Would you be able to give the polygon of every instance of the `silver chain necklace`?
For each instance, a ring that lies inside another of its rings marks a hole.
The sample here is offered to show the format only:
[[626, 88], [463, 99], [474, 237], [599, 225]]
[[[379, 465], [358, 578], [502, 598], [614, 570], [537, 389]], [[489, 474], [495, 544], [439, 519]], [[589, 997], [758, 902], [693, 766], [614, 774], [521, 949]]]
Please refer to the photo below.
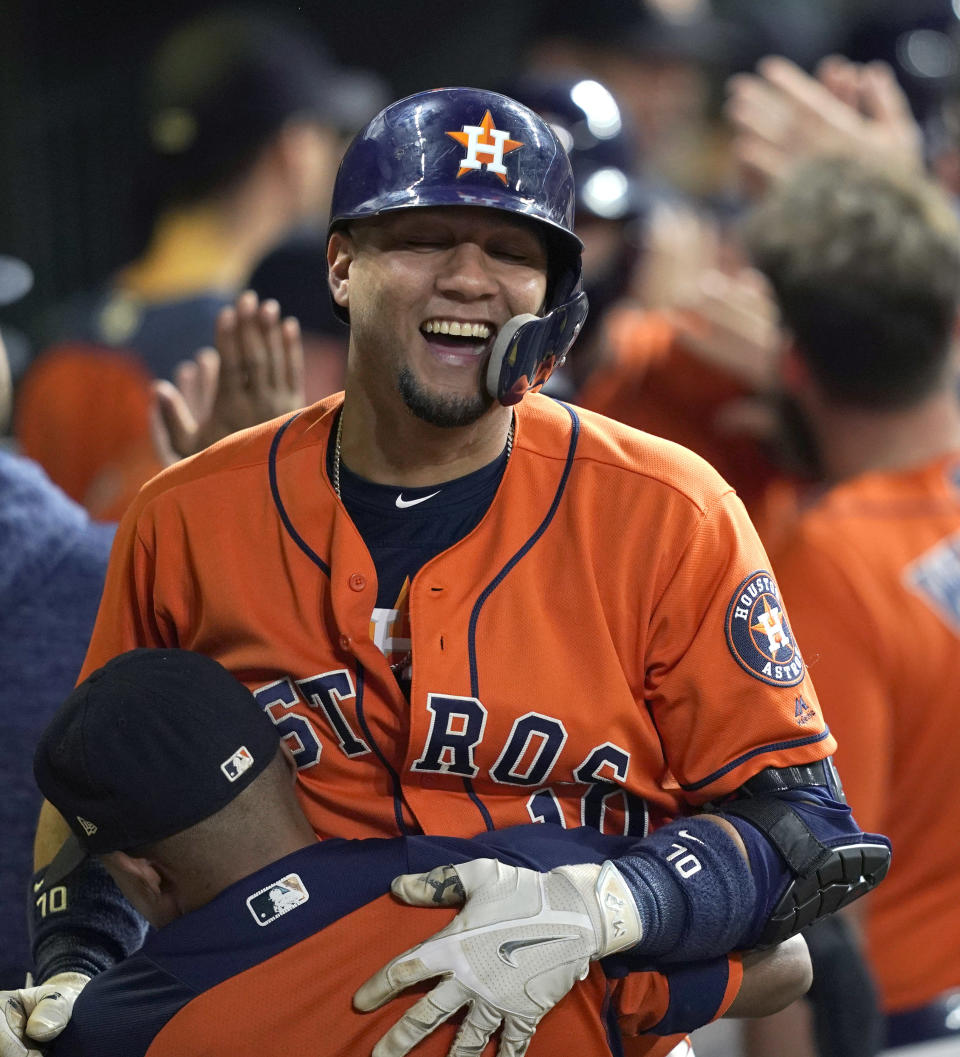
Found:
[[[342, 423], [342, 408], [337, 421], [335, 439], [332, 481], [336, 497], [342, 501], [340, 477], [341, 463]], [[512, 451], [515, 431], [515, 417], [511, 414], [511, 421], [506, 442], [506, 457], [509, 461]]]

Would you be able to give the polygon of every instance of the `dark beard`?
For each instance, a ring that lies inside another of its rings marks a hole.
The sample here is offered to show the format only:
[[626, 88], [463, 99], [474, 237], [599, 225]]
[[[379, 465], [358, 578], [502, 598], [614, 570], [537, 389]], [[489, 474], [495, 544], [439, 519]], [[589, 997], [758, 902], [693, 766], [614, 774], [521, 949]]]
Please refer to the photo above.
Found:
[[408, 367], [402, 367], [398, 375], [398, 389], [408, 409], [418, 418], [432, 425], [444, 428], [451, 428], [470, 425], [475, 422], [492, 406], [493, 400], [485, 393], [478, 392], [475, 396], [438, 396], [425, 390]]

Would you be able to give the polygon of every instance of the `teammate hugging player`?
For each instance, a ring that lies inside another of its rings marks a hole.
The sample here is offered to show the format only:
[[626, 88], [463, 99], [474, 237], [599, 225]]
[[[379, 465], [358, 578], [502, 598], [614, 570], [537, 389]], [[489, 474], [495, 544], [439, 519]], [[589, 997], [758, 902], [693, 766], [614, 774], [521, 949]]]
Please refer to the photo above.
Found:
[[[132, 646], [176, 646], [213, 656], [250, 688], [296, 755], [302, 801], [318, 835], [351, 837], [425, 833], [465, 836], [530, 820], [636, 836], [638, 852], [557, 878], [527, 870], [517, 891], [500, 888], [496, 866], [457, 867], [467, 901], [454, 930], [417, 948], [422, 975], [452, 974], [386, 1037], [377, 1053], [400, 1055], [465, 1003], [469, 1036], [479, 1045], [507, 1018], [500, 1052], [521, 1054], [539, 1019], [569, 987], [566, 906], [588, 916], [596, 937], [589, 954], [615, 975], [661, 963], [701, 962], [738, 948], [773, 944], [869, 889], [887, 870], [886, 839], [861, 833], [851, 818], [829, 759], [833, 746], [762, 548], [737, 496], [706, 463], [678, 447], [534, 392], [569, 349], [585, 316], [569, 162], [553, 131], [531, 111], [498, 94], [457, 87], [414, 95], [385, 109], [357, 136], [344, 157], [334, 190], [328, 254], [333, 301], [352, 329], [345, 392], [283, 419], [233, 436], [148, 484], [122, 523], [83, 676]], [[38, 978], [72, 970], [97, 971], [117, 955], [93, 906], [95, 881], [78, 870], [65, 911], [35, 915]], [[357, 995], [361, 1008], [384, 1001], [412, 978], [392, 964]], [[38, 837], [38, 861], [49, 861], [67, 830], [48, 807]], [[493, 931], [503, 976], [489, 972], [465, 938]], [[664, 1052], [648, 1039], [625, 1041], [631, 1052]]]

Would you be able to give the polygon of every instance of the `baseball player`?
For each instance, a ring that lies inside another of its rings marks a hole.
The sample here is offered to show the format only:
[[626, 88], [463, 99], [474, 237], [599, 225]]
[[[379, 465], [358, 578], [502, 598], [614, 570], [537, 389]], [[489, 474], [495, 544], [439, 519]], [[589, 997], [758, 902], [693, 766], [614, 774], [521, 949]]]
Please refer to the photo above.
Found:
[[[663, 958], [687, 964], [781, 939], [867, 890], [887, 870], [887, 841], [860, 832], [845, 806], [829, 757], [834, 747], [763, 550], [737, 497], [706, 464], [682, 449], [533, 392], [567, 353], [585, 316], [570, 164], [553, 131], [531, 111], [496, 93], [456, 87], [418, 94], [387, 107], [354, 139], [340, 167], [332, 203], [329, 249], [331, 297], [351, 328], [345, 394], [233, 437], [167, 471], [143, 490], [121, 526], [83, 675], [137, 645], [174, 646], [212, 655], [249, 687], [295, 754], [302, 803], [321, 838], [439, 834], [464, 837], [533, 820], [635, 837], [642, 851], [581, 872], [577, 891], [606, 915], [597, 957], [615, 953], [621, 973]], [[365, 1008], [385, 1000], [427, 970], [446, 981], [380, 1042], [379, 1055], [404, 1054], [456, 1008], [468, 1005], [472, 1037], [486, 1039], [507, 1018], [519, 1047], [564, 989], [524, 986], [539, 1002], [516, 1022], [517, 1000], [462, 949], [442, 940], [420, 954], [421, 974], [392, 965], [358, 999]], [[111, 948], [85, 872], [71, 878], [70, 910], [34, 915], [38, 978], [109, 964]], [[38, 832], [38, 877], [67, 832], [49, 809]], [[507, 906], [519, 945], [542, 933], [542, 919]], [[530, 971], [564, 958], [558, 943]], [[497, 880], [486, 873], [477, 898], [481, 903]]]
[[[448, 884], [432, 909], [404, 910], [388, 894], [393, 876], [496, 855], [507, 878], [522, 868], [544, 870], [574, 862], [596, 862], [629, 849], [633, 839], [534, 824], [481, 835], [477, 841], [415, 835], [384, 840], [318, 842], [294, 794], [295, 761], [250, 693], [210, 658], [182, 650], [134, 650], [115, 658], [76, 689], [42, 736], [36, 756], [37, 780], [49, 800], [75, 822], [75, 854], [95, 853], [158, 930], [136, 955], [96, 978], [79, 999], [69, 1026], [53, 1045], [51, 1054], [172, 1057], [213, 1051], [253, 1057], [269, 1052], [367, 1053], [389, 1024], [390, 1009], [362, 1015], [349, 1000], [382, 955], [423, 939], [454, 912], [435, 909], [457, 903], [458, 886]], [[531, 1055], [575, 1045], [579, 1054], [611, 1055], [620, 1031], [660, 1019], [668, 1031], [679, 1007], [709, 1013], [728, 1006], [740, 1013], [760, 966], [744, 967], [738, 957], [609, 983], [598, 964], [533, 1040]], [[780, 987], [805, 983], [803, 940], [795, 937], [790, 957], [776, 969]], [[421, 877], [401, 895], [424, 905], [434, 894]], [[451, 1025], [423, 1048], [424, 1053], [443, 1053], [455, 1034]], [[605, 1004], [622, 1014], [606, 1023]], [[769, 1010], [752, 999], [746, 1012]], [[48, 870], [50, 897], [59, 890]], [[317, 969], [336, 963], [332, 975]], [[589, 915], [576, 928], [591, 928]]]
[[960, 290], [960, 237], [952, 203], [918, 177], [877, 172], [855, 160], [809, 162], [759, 208], [747, 231], [751, 255], [771, 279], [790, 338], [781, 377], [804, 411], [830, 486], [819, 493], [775, 557], [794, 620], [816, 661], [817, 686], [838, 736], [845, 787], [859, 820], [888, 832], [897, 850], [896, 866], [881, 889], [863, 906], [867, 947], [887, 1018], [888, 1046], [915, 1042], [960, 1031], [954, 1012], [960, 999], [960, 901], [958, 897], [960, 807], [953, 787], [960, 751], [952, 669], [960, 632], [960, 422], [951, 352]]

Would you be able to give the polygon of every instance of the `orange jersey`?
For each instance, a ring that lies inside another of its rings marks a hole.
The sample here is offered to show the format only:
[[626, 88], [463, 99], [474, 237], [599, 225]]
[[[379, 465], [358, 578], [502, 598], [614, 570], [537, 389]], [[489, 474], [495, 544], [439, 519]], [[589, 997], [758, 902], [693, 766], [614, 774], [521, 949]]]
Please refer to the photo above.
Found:
[[868, 947], [888, 1013], [921, 1005], [948, 988], [960, 986], [960, 803], [955, 778], [960, 764], [960, 728], [956, 715], [955, 663], [960, 637], [960, 457], [954, 455], [908, 471], [866, 474], [834, 488], [805, 514], [775, 560], [781, 584], [839, 747], [836, 758], [849, 803], [863, 828], [888, 834], [894, 851], [888, 878], [865, 903]]
[[[235, 883], [209, 903], [148, 937], [142, 950], [96, 978], [84, 989], [68, 1026], [51, 1050], [52, 1056], [173, 1057], [202, 1054], [260, 1057], [265, 1054], [362, 1057], [435, 982], [413, 986], [378, 1010], [360, 1014], [351, 1003], [356, 989], [388, 960], [429, 937], [452, 920], [455, 909], [402, 906], [387, 893], [393, 876], [489, 855], [529, 868], [546, 869], [569, 862], [602, 861], [612, 843], [584, 829], [557, 837], [555, 827], [538, 826], [495, 834], [491, 842], [427, 838], [365, 842], [326, 841], [297, 851]], [[707, 963], [607, 980], [599, 962], [541, 1022], [527, 1051], [533, 1056], [575, 1052], [586, 1057], [606, 1057], [626, 1051], [658, 1057], [671, 1049], [679, 1036], [639, 1037], [636, 1033], [683, 1020], [691, 1029], [724, 1013], [738, 992], [744, 974], [738, 956]], [[456, 1015], [416, 1046], [416, 1054], [439, 1056], [449, 1051], [460, 1017]], [[612, 842], [613, 849], [631, 844], [622, 839]]]
[[518, 405], [514, 448], [493, 503], [474, 531], [420, 568], [407, 592], [413, 677], [408, 702], [370, 632], [377, 591], [373, 561], [324, 472], [339, 395], [290, 417], [233, 436], [158, 476], [143, 490], [121, 524], [83, 677], [118, 653], [136, 646], [174, 646], [211, 654], [251, 688], [297, 756], [303, 807], [321, 836], [380, 836], [409, 831], [463, 836], [534, 819], [635, 835], [734, 789], [762, 768], [813, 762], [834, 750], [755, 532], [735, 494], [702, 460], [676, 446], [536, 394]]

